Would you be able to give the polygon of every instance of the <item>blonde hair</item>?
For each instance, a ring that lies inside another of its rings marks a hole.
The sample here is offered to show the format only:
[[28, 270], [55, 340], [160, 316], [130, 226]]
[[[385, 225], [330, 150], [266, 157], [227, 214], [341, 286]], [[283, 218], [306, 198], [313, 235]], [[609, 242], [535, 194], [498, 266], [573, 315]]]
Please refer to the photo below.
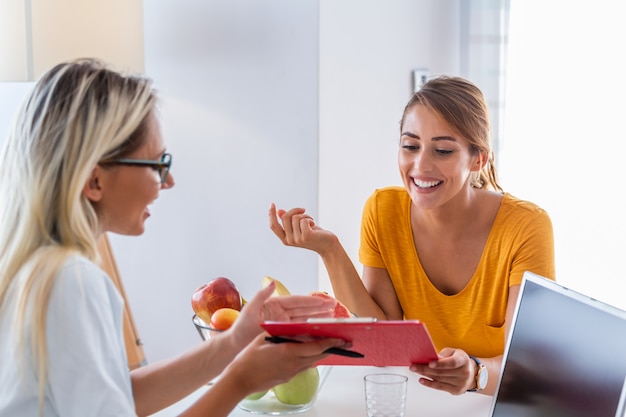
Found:
[[17, 318], [14, 329], [17, 342], [16, 352], [21, 352], [23, 361], [25, 349], [31, 350], [38, 372], [40, 414], [43, 409], [43, 395], [47, 377], [46, 314], [50, 293], [58, 270], [71, 255], [78, 254], [97, 262], [97, 237], [100, 231], [96, 212], [81, 191], [98, 161], [124, 156], [140, 146], [145, 137], [148, 116], [154, 111], [156, 98], [149, 80], [120, 74], [109, 69], [101, 62], [89, 58], [56, 65], [38, 81], [21, 107], [0, 153], [0, 309], [13, 308]]
[[485, 99], [479, 88], [467, 80], [459, 77], [439, 76], [428, 81], [413, 95], [405, 107], [400, 124], [401, 129], [408, 112], [416, 105], [422, 105], [436, 112], [454, 129], [469, 141], [471, 151], [477, 154], [484, 152], [487, 156], [486, 164], [473, 179], [471, 186], [480, 189], [492, 189], [496, 191], [503, 191], [498, 182], [493, 150], [491, 143], [488, 109]]

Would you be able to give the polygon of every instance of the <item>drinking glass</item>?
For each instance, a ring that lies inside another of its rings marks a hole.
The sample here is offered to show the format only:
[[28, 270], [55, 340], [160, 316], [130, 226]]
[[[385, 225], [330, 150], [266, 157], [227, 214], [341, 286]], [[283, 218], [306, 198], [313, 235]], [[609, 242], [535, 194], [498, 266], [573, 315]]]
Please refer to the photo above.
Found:
[[406, 394], [408, 377], [403, 375], [388, 373], [378, 373], [364, 376], [367, 417], [404, 417], [406, 405]]

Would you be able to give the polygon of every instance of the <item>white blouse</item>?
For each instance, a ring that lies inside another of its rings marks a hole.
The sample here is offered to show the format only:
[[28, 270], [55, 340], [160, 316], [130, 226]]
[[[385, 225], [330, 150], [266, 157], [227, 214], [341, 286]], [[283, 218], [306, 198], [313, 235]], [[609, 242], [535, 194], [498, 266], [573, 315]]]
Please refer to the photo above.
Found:
[[[48, 381], [45, 386], [44, 417], [63, 416], [89, 416], [110, 417], [136, 416], [123, 334], [123, 299], [108, 276], [96, 265], [83, 257], [76, 256], [69, 258], [56, 277], [47, 311], [47, 321]], [[25, 361], [21, 365], [14, 348], [15, 341], [12, 329], [14, 304], [8, 295], [8, 301], [0, 312], [0, 416], [39, 416], [39, 408], [37, 368], [29, 345], [24, 355]]]

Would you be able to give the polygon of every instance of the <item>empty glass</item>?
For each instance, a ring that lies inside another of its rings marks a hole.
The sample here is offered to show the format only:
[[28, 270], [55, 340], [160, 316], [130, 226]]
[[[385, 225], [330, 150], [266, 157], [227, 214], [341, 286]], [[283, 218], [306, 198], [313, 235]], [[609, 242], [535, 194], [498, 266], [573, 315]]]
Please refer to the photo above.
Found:
[[371, 374], [364, 377], [365, 388], [366, 408], [368, 417], [404, 417], [406, 405], [406, 394], [408, 377], [402, 375], [387, 373], [382, 373], [378, 374]]

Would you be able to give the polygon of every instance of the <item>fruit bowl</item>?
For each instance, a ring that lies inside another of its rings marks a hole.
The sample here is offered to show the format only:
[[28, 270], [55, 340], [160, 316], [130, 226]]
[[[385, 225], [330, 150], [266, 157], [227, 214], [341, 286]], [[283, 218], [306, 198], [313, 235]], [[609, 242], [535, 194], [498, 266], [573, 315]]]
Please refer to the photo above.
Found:
[[[288, 383], [277, 386], [265, 393], [252, 394], [238, 404], [238, 408], [253, 414], [278, 415], [288, 415], [303, 412], [308, 410], [313, 406], [322, 387], [332, 368], [331, 366], [319, 366], [315, 368], [311, 368], [296, 376]], [[192, 320], [202, 340], [206, 340], [220, 333], [221, 330], [214, 329], [209, 326], [195, 314]]]
[[[260, 398], [256, 399], [254, 394], [241, 401], [238, 405], [239, 408], [253, 414], [278, 415], [286, 415], [298, 413], [309, 410], [313, 406], [322, 387], [332, 368], [331, 366], [320, 366], [306, 370], [295, 377], [285, 385], [275, 387], [267, 392]], [[308, 384], [317, 379], [317, 386], [312, 397], [307, 403], [297, 404], [297, 397], [302, 394], [298, 392], [302, 387], [294, 386], [295, 383], [301, 385], [305, 380]], [[294, 404], [284, 403], [279, 398], [290, 401], [293, 400]], [[289, 390], [293, 391], [290, 394]], [[291, 387], [286, 385], [292, 385]]]
[[201, 318], [194, 314], [192, 318], [193, 323], [195, 326], [202, 340], [206, 340], [222, 332], [222, 330], [215, 329], [206, 324]]

